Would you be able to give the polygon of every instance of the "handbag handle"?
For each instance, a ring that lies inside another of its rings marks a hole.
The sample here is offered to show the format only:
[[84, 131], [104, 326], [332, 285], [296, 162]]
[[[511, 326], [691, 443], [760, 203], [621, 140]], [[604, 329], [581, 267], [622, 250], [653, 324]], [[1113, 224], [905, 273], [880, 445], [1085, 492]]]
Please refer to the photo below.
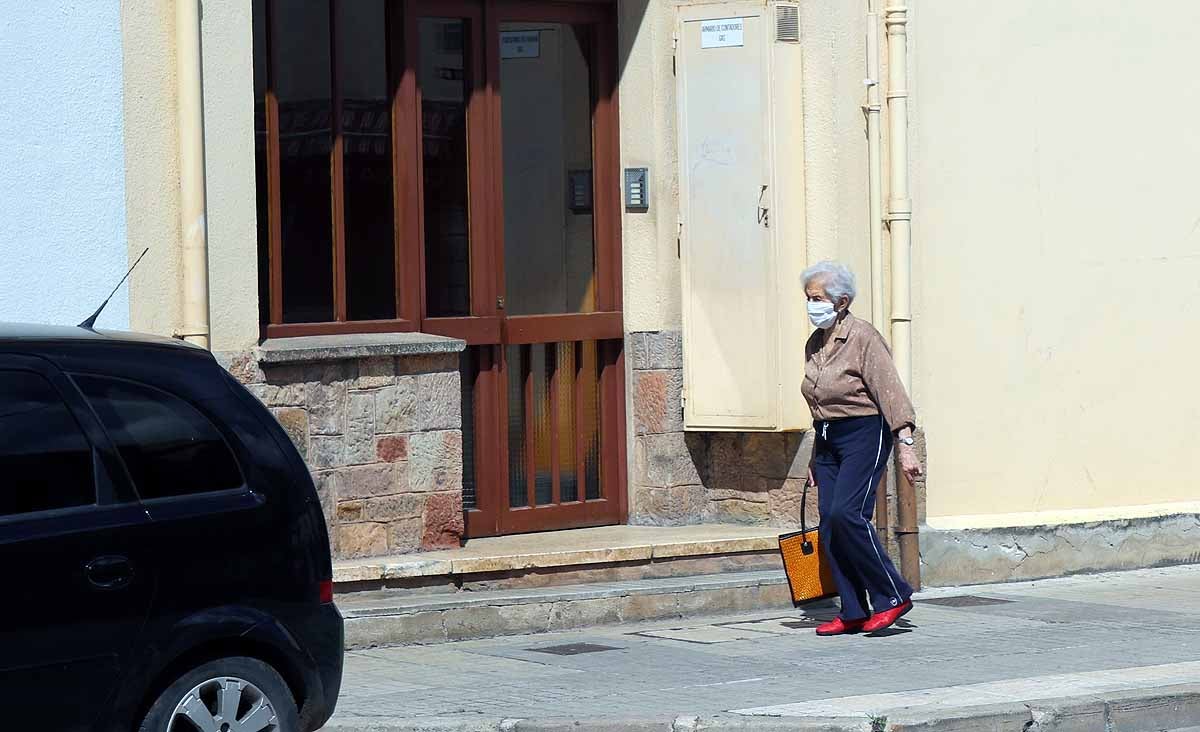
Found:
[[813, 484], [809, 478], [804, 478], [804, 492], [800, 494], [800, 533], [808, 533], [809, 527], [808, 517], [809, 507], [809, 487]]
[[801, 517], [801, 531], [802, 535], [806, 535], [808, 530], [806, 520], [807, 498], [808, 491], [812, 483], [811, 479], [806, 477], [803, 488], [802, 494]]

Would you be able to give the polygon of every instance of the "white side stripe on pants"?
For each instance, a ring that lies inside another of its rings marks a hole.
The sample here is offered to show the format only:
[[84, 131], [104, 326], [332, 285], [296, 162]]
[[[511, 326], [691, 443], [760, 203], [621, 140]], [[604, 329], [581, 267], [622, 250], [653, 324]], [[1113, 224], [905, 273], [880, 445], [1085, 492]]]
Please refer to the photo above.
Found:
[[[872, 546], [875, 551], [878, 560], [893, 589], [893, 604], [899, 604], [899, 593], [891, 574], [887, 569], [887, 565], [884, 562], [877, 543], [878, 538], [874, 529], [869, 521], [866, 521], [867, 528]], [[879, 439], [875, 464], [867, 480], [867, 485], [860, 511], [860, 517], [864, 513], [867, 500], [873, 487], [874, 474], [878, 470], [879, 462], [882, 452], [883, 428], [883, 419], [881, 415]]]

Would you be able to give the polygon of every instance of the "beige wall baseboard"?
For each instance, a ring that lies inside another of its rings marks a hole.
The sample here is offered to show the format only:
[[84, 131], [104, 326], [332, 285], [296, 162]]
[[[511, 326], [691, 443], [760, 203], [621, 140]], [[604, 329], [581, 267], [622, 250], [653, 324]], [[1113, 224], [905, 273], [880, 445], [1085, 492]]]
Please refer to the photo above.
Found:
[[1200, 514], [1200, 501], [1179, 502], [1117, 506], [1098, 508], [967, 515], [928, 517], [928, 526], [935, 529], [955, 530], [1012, 527], [1038, 527], [1167, 516], [1177, 514]]
[[925, 586], [946, 586], [1036, 579], [1082, 573], [1144, 568], [1200, 562], [1200, 513], [1182, 514], [1053, 525], [958, 530], [923, 527], [920, 535], [922, 581]]

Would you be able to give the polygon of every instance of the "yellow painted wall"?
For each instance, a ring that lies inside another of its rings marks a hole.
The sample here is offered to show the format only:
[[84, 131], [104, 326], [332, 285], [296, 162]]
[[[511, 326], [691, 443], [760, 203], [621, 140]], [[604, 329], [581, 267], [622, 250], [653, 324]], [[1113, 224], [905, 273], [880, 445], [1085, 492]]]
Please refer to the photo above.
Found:
[[210, 307], [213, 350], [241, 350], [254, 345], [259, 337], [258, 256], [254, 122], [252, 3], [245, 0], [205, 0], [202, 24], [209, 246]]
[[129, 279], [130, 324], [133, 330], [169, 335], [179, 331], [181, 319], [181, 268], [178, 152], [174, 25], [174, 5], [153, 0], [123, 0], [121, 7], [123, 50], [125, 135], [126, 225], [131, 262], [147, 246], [151, 250]]
[[[1186, 82], [1195, 63], [1194, 28], [1200, 25], [1200, 2], [1159, 0], [1153, 10], [1118, 0], [912, 0], [912, 168], [914, 205], [914, 396], [929, 443], [928, 516], [934, 526], [1053, 522], [1175, 510], [1199, 495], [1200, 452], [1191, 448], [1193, 426], [1200, 421], [1200, 400], [1183, 378], [1197, 354], [1195, 305], [1200, 288], [1200, 209], [1194, 194], [1200, 147], [1193, 120], [1200, 111], [1200, 86]], [[680, 275], [677, 251], [677, 145], [672, 40], [680, 1], [620, 0], [621, 166], [651, 168], [652, 196], [650, 211], [623, 216], [626, 329], [632, 332], [680, 328]], [[859, 274], [858, 314], [870, 314], [865, 140], [863, 131], [865, 7], [842, 0], [810, 0], [800, 4], [804, 62], [804, 134], [808, 259], [841, 258]], [[130, 253], [152, 247], [130, 287], [133, 328], [168, 334], [179, 328], [180, 284], [173, 6], [151, 0], [123, 0], [127, 221]], [[213, 349], [245, 349], [258, 338], [258, 310], [250, 4], [236, 0], [208, 0], [203, 21]]]
[[1195, 120], [1200, 111], [1200, 86], [1189, 81], [1196, 62], [1195, 29], [1200, 26], [1200, 2], [1160, 0], [1151, 5], [1110, 0], [1019, 0], [1001, 3], [978, 0], [919, 0], [912, 3], [915, 397], [929, 441], [928, 515], [932, 526], [1009, 525], [1169, 512], [1200, 495], [1200, 453], [1194, 446], [1200, 396], [1190, 385], [1200, 331], [1196, 303], [1200, 290], [1200, 202], [1195, 194], [1200, 145]]
[[[620, 0], [621, 74], [620, 98], [622, 167], [650, 167], [653, 197], [648, 213], [626, 213], [623, 222], [625, 321], [627, 331], [678, 330], [681, 326], [681, 290], [677, 238], [678, 197], [676, 115], [676, 81], [672, 66], [677, 7], [712, 3]], [[859, 272], [862, 294], [855, 310], [870, 315], [866, 169], [866, 147], [863, 117], [865, 62], [865, 5], [837, 0], [810, 0], [800, 4], [804, 73], [804, 121], [791, 133], [804, 135], [807, 191], [807, 247], [810, 260], [841, 257]]]
[[[126, 197], [126, 219], [131, 257], [149, 246], [151, 250], [131, 279], [130, 293], [131, 327], [136, 330], [170, 335], [179, 331], [181, 315], [181, 273], [178, 142], [175, 60], [175, 5], [151, 0], [123, 0]], [[211, 332], [213, 350], [239, 350], [253, 345], [258, 337], [257, 243], [253, 124], [253, 88], [250, 4], [236, 0], [208, 0], [204, 5], [202, 28], [208, 211]]]

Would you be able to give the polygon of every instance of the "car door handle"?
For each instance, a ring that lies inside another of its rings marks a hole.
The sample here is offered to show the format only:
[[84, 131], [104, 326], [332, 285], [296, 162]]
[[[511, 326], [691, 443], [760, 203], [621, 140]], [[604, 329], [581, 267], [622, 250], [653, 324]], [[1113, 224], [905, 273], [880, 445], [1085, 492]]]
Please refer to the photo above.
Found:
[[85, 565], [85, 574], [89, 582], [94, 588], [104, 590], [115, 590], [122, 589], [130, 585], [134, 577], [133, 567], [128, 558], [120, 556], [102, 556], [92, 560]]

